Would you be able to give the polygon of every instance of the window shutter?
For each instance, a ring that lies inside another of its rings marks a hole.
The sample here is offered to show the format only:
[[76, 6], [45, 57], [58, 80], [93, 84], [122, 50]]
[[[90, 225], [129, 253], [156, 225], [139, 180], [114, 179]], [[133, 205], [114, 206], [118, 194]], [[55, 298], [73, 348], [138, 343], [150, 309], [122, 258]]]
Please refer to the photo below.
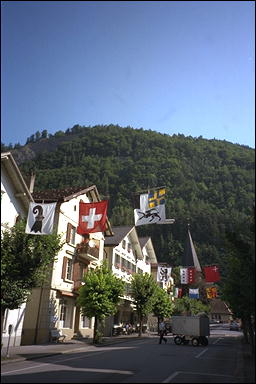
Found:
[[68, 223], [67, 226], [66, 238], [66, 242], [69, 243], [70, 241], [71, 236], [71, 232], [72, 224], [70, 223]]
[[67, 258], [65, 255], [63, 258], [62, 272], [62, 276], [61, 274], [62, 279], [65, 279], [66, 277], [67, 262]]

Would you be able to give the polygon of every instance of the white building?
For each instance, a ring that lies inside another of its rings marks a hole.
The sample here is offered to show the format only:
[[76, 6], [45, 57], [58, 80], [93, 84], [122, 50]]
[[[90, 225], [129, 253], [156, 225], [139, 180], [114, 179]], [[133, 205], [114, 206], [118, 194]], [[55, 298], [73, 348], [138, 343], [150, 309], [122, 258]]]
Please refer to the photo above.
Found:
[[108, 318], [105, 323], [105, 335], [110, 336], [114, 325], [129, 323], [136, 326], [137, 320], [137, 316], [131, 295], [130, 294], [130, 288], [132, 275], [136, 273], [147, 273], [151, 274], [151, 263], [157, 263], [157, 261], [152, 242], [149, 237], [139, 239], [135, 226], [120, 226], [112, 228], [114, 236], [105, 239], [105, 257], [114, 274], [125, 282], [125, 293], [118, 308], [118, 312], [115, 315]]
[[[18, 217], [25, 218], [27, 215], [29, 204], [33, 199], [31, 194], [13, 157], [10, 152], [1, 153], [1, 234], [2, 231], [14, 226]], [[20, 308], [13, 310], [6, 310], [4, 315], [3, 323], [3, 329], [2, 340], [3, 346], [7, 346], [9, 337], [8, 330], [9, 325], [13, 326], [9, 346], [20, 346], [22, 329], [26, 304], [24, 303]]]
[[85, 203], [101, 201], [97, 188], [94, 185], [88, 188], [83, 189], [76, 187], [72, 187], [61, 190], [55, 190], [33, 193], [34, 200], [38, 203], [46, 203], [57, 202], [54, 223], [54, 227], [58, 234], [62, 234], [62, 239], [65, 243], [52, 267], [48, 282], [41, 288], [34, 289], [32, 295], [28, 300], [23, 329], [22, 344], [36, 344], [49, 341], [50, 333], [50, 329], [57, 328], [67, 335], [66, 340], [75, 337], [92, 337], [94, 324], [94, 319], [89, 319], [81, 315], [80, 308], [76, 306], [76, 299], [78, 296], [78, 289], [82, 283], [83, 276], [89, 269], [93, 269], [100, 265], [103, 259], [104, 242], [105, 236], [111, 236], [112, 234], [110, 225], [107, 219], [107, 228], [105, 233], [99, 232], [82, 236], [76, 233], [79, 219], [79, 202], [82, 201]]

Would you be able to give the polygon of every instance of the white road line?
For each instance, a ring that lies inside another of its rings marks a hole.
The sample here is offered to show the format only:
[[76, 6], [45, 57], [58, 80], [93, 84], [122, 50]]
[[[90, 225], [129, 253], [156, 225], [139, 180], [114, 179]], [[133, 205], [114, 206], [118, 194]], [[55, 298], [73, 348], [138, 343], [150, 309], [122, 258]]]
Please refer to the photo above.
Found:
[[220, 340], [224, 339], [221, 337], [219, 338], [212, 343], [213, 344], [217, 344]]
[[210, 374], [199, 372], [181, 371], [176, 371], [166, 379], [161, 383], [170, 383], [173, 378], [180, 374], [183, 374], [188, 375], [186, 374], [192, 375], [209, 376], [220, 377], [233, 378], [235, 377], [237, 379], [243, 379], [243, 377], [236, 377], [231, 375], [215, 374]]
[[198, 358], [208, 350], [208, 348], [205, 349], [197, 355], [196, 354], [195, 358]]
[[178, 371], [174, 372], [173, 374], [163, 381], [161, 382], [164, 383], [170, 383], [173, 378], [180, 374], [180, 372]]

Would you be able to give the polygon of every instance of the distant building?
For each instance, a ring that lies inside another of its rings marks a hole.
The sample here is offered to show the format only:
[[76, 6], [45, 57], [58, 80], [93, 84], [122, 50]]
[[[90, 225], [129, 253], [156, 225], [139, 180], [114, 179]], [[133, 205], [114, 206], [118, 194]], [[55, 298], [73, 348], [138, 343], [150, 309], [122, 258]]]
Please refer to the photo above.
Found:
[[105, 239], [105, 257], [114, 274], [125, 282], [126, 286], [124, 295], [118, 308], [118, 311], [115, 315], [108, 318], [105, 323], [105, 336], [110, 336], [114, 325], [129, 323], [136, 325], [138, 320], [137, 316], [131, 295], [131, 278], [136, 273], [146, 273], [151, 274], [151, 263], [156, 264], [157, 260], [151, 239], [150, 237], [139, 238], [135, 226], [121, 226], [117, 227], [112, 227], [114, 236]]

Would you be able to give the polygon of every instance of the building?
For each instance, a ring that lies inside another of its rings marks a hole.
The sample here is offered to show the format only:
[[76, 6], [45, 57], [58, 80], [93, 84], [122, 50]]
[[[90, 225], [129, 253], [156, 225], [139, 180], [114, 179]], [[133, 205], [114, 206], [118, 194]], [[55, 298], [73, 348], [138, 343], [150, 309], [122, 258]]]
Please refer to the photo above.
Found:
[[43, 343], [49, 341], [50, 334], [50, 330], [56, 328], [62, 331], [66, 336], [66, 340], [76, 337], [92, 337], [94, 324], [94, 320], [81, 315], [80, 309], [76, 304], [76, 299], [78, 296], [78, 289], [82, 283], [83, 276], [89, 269], [93, 269], [100, 265], [103, 259], [104, 251], [104, 241], [106, 236], [112, 236], [112, 232], [110, 224], [107, 218], [107, 228], [105, 233], [99, 232], [86, 235], [81, 235], [77, 234], [77, 229], [79, 218], [79, 201], [87, 203], [101, 201], [97, 188], [94, 185], [84, 189], [77, 187], [73, 187], [62, 190], [53, 190], [33, 193], [34, 201], [38, 203], [48, 203], [57, 202], [54, 221], [54, 227], [57, 233], [61, 234], [64, 245], [53, 264], [49, 274], [49, 278], [43, 287], [34, 289], [28, 301], [23, 327], [22, 345]]
[[[33, 202], [33, 198], [29, 190], [13, 157], [10, 152], [1, 153], [1, 232], [9, 228], [14, 226], [19, 217], [26, 218], [29, 207], [29, 203]], [[20, 308], [12, 310], [6, 310], [3, 319], [1, 319], [3, 327], [2, 340], [3, 346], [7, 346], [9, 337], [8, 332], [8, 328], [11, 324], [13, 330], [10, 337], [10, 346], [19, 346], [21, 342], [21, 337], [24, 318], [24, 314], [26, 306], [25, 302]]]
[[118, 308], [118, 312], [113, 316], [109, 317], [105, 322], [105, 336], [108, 336], [112, 334], [113, 326], [122, 324], [129, 323], [135, 326], [137, 323], [137, 317], [133, 300], [130, 294], [130, 288], [132, 276], [136, 273], [147, 273], [151, 274], [151, 263], [156, 264], [157, 260], [151, 239], [151, 237], [139, 238], [135, 226], [120, 226], [118, 227], [113, 227], [113, 237], [109, 237], [105, 239], [105, 257], [114, 274], [126, 283], [125, 293]]

